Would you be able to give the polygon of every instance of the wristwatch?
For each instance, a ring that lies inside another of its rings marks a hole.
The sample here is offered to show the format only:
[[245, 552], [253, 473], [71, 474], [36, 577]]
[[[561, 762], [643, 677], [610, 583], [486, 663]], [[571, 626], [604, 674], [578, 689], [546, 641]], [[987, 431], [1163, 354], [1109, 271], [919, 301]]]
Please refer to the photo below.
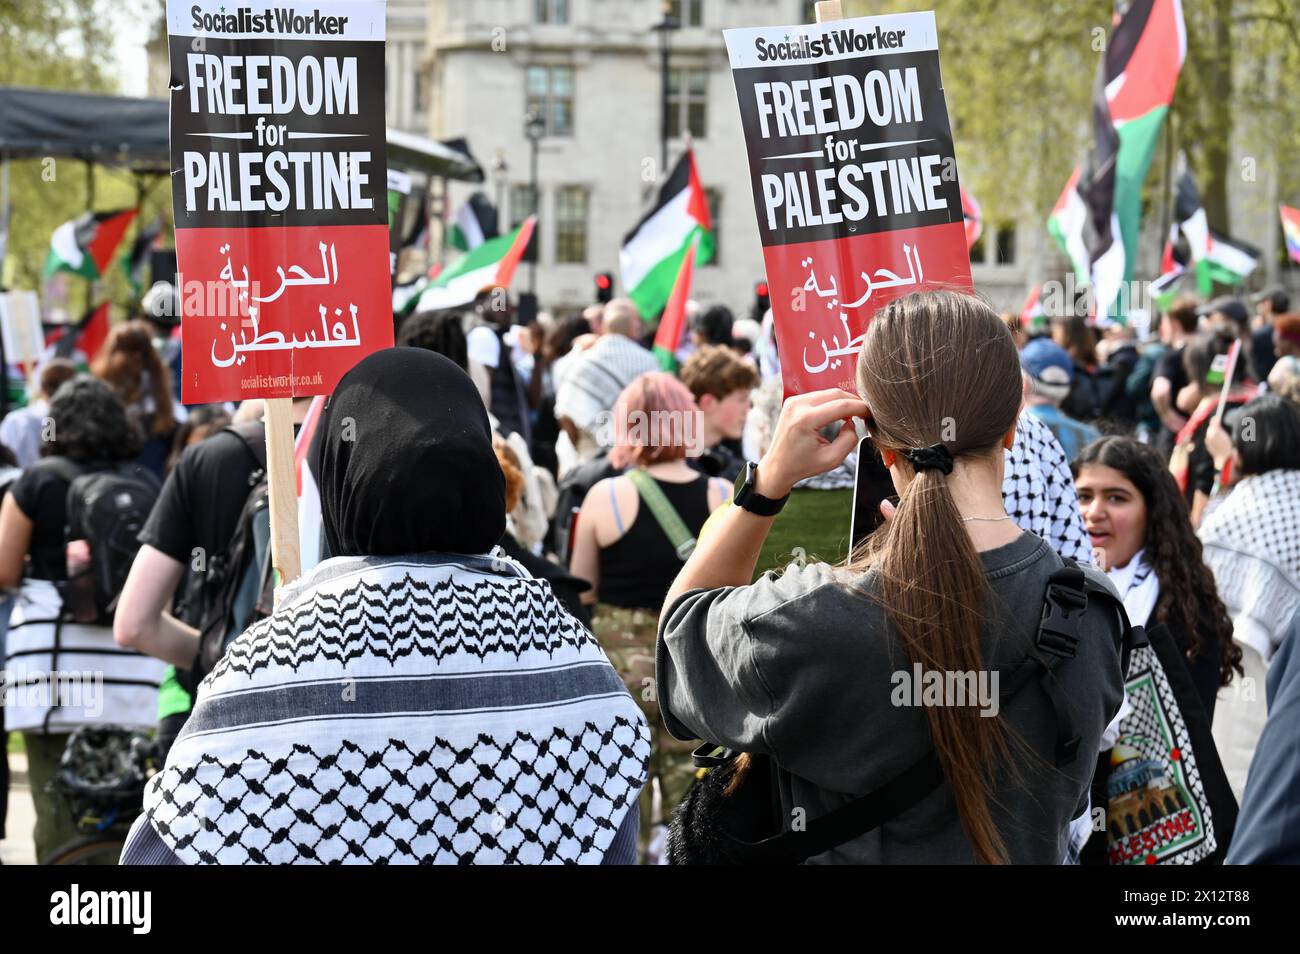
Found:
[[768, 498], [758, 493], [755, 488], [758, 466], [755, 462], [749, 461], [737, 480], [732, 502], [737, 506], [758, 516], [769, 517], [777, 515], [782, 509], [789, 498], [789, 494], [779, 499]]

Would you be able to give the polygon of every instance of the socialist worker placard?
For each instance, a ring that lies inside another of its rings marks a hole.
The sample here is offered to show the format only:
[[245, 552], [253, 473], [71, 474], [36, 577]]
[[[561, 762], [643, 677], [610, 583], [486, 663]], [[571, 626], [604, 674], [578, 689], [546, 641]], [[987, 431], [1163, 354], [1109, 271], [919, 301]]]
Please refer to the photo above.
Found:
[[169, 0], [172, 183], [182, 332], [182, 400], [187, 403], [329, 394], [341, 376], [364, 356], [393, 343], [387, 226], [384, 79], [385, 4], [380, 0], [284, 0], [278, 2]]
[[839, 386], [851, 390], [858, 349], [872, 314], [889, 302], [917, 289], [943, 287], [972, 290], [952, 136], [943, 91], [934, 15], [929, 12], [833, 21], [818, 25], [724, 30], [737, 92], [786, 394]]

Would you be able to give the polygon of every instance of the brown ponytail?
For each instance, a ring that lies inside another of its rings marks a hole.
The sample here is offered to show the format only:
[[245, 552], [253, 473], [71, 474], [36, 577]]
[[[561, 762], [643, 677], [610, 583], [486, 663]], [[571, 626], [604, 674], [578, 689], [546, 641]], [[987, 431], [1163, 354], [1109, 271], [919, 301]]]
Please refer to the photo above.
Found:
[[[1000, 454], [1001, 439], [1015, 424], [1021, 401], [1021, 376], [1016, 348], [1007, 328], [989, 306], [973, 296], [941, 291], [912, 294], [889, 305], [873, 318], [857, 367], [857, 386], [875, 418], [870, 428], [877, 448], [898, 451], [901, 466], [910, 467], [902, 453], [942, 442], [956, 459]], [[942, 470], [919, 470], [901, 499], [895, 516], [853, 555], [848, 565], [853, 571], [875, 570], [878, 585], [875, 594], [899, 633], [910, 663], [942, 672], [983, 670], [981, 638], [983, 615], [990, 593], [981, 561], [963, 525]], [[980, 863], [1006, 862], [1006, 848], [994, 824], [989, 802], [995, 770], [1009, 752], [1001, 720], [985, 717], [973, 706], [926, 706], [935, 751], [953, 791], [962, 825]]]

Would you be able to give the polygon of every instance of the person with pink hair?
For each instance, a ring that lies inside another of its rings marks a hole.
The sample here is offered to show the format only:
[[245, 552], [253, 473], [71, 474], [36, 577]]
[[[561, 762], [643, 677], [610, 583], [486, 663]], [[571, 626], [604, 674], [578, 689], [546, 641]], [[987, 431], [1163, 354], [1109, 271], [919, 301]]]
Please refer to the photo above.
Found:
[[582, 599], [594, 604], [593, 631], [651, 724], [652, 742], [650, 778], [641, 795], [641, 849], [646, 860], [651, 839], [658, 843], [673, 809], [693, 780], [692, 744], [673, 740], [664, 729], [655, 691], [655, 641], [660, 606], [710, 513], [730, 497], [730, 487], [722, 480], [705, 476], [692, 469], [686, 459], [704, 452], [703, 420], [688, 388], [669, 373], [647, 371], [622, 390], [609, 417], [610, 461], [625, 473], [596, 482], [586, 496], [578, 516], [570, 571], [593, 585]]

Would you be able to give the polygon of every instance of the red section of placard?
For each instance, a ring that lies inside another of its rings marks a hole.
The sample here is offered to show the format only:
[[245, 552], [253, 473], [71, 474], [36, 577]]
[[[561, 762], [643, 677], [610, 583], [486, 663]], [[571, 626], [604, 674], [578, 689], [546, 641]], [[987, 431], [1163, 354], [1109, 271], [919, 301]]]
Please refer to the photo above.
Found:
[[393, 344], [388, 227], [381, 225], [315, 227], [176, 229], [179, 286], [183, 320], [182, 399], [186, 404], [330, 394], [342, 375], [366, 355]]
[[766, 247], [764, 253], [785, 393], [789, 395], [835, 387], [855, 392], [854, 375], [861, 342], [872, 316], [887, 303], [914, 291], [947, 288], [969, 292], [973, 290], [963, 221], [959, 220], [946, 224], [853, 236], [842, 239]]

